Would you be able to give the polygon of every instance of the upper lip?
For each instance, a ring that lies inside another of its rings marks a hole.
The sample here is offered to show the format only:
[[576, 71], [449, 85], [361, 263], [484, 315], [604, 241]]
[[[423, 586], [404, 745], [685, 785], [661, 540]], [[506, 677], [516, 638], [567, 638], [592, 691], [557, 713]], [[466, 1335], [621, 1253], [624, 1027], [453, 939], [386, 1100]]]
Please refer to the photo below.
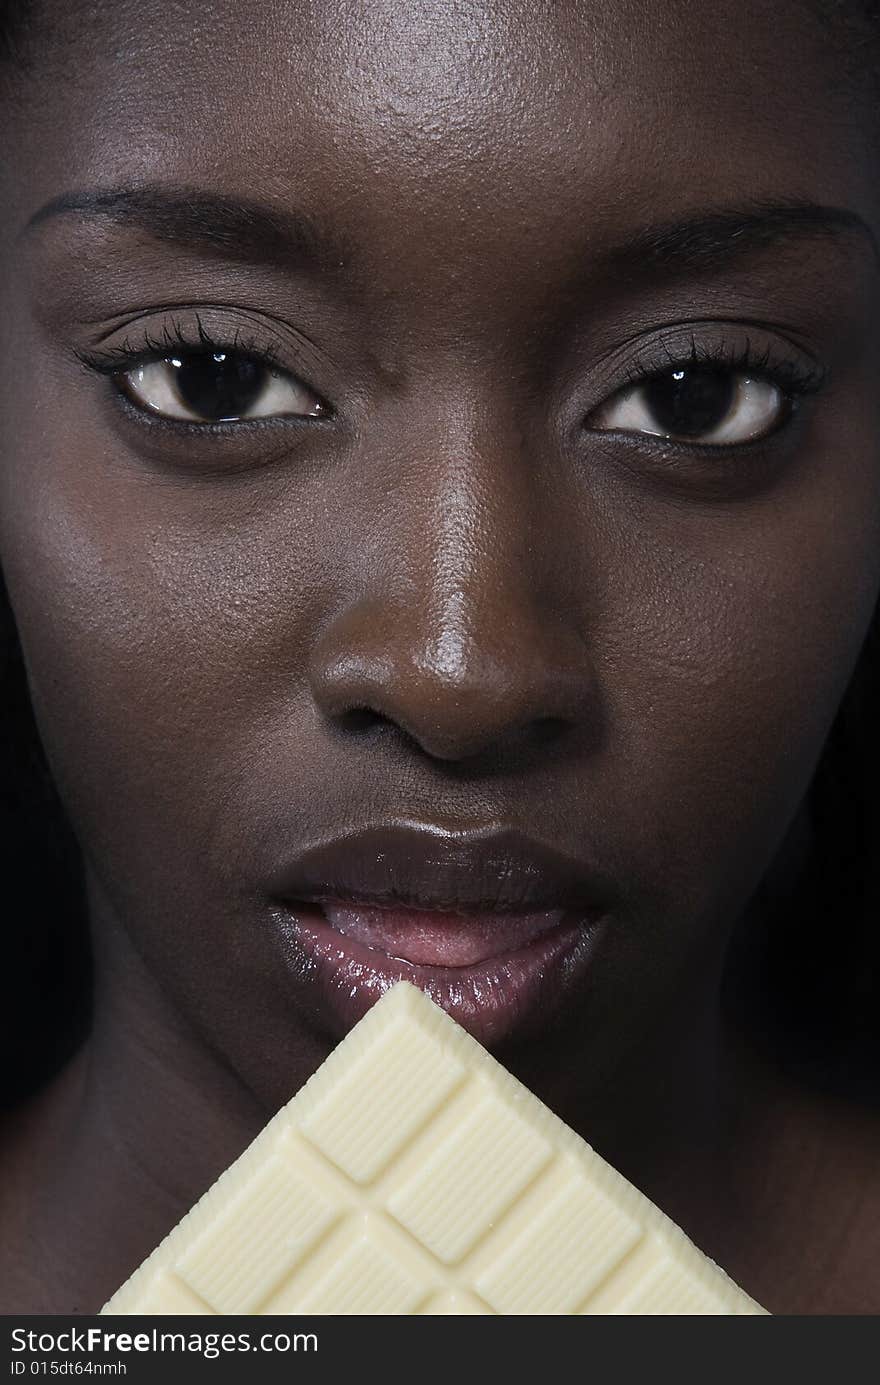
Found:
[[286, 903], [329, 900], [402, 906], [424, 910], [515, 913], [555, 907], [605, 910], [614, 898], [614, 889], [607, 877], [555, 847], [507, 827], [476, 831], [452, 832], [426, 824], [410, 825], [377, 825], [309, 845], [276, 872], [269, 886], [274, 897]]

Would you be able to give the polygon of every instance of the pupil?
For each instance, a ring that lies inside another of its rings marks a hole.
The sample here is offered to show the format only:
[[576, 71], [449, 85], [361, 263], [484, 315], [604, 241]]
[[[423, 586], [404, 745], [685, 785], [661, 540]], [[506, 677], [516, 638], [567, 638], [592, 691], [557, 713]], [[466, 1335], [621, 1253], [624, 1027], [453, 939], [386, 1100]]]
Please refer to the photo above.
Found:
[[237, 418], [248, 413], [264, 387], [267, 371], [265, 366], [245, 356], [218, 352], [219, 358], [211, 353], [197, 353], [185, 357], [175, 369], [175, 384], [180, 397], [185, 406], [203, 418], [217, 420]]
[[718, 427], [723, 421], [734, 402], [736, 387], [734, 378], [731, 373], [708, 367], [687, 367], [656, 377], [645, 385], [646, 400], [654, 417], [664, 432], [694, 436]]

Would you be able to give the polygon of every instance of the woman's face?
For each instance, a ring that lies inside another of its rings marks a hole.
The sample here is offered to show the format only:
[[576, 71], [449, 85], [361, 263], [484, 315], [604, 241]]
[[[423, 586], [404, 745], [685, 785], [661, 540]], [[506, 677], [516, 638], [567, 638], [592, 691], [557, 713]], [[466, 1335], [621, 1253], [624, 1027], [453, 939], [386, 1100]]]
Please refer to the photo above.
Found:
[[[880, 586], [880, 277], [868, 230], [880, 217], [873, 133], [810, 11], [797, 5], [678, 3], [255, 4], [214, 3], [149, 11], [129, 3], [53, 21], [11, 108], [13, 157], [3, 198], [0, 550], [46, 750], [86, 855], [99, 961], [109, 933], [120, 928], [183, 1013], [267, 1103], [287, 1099], [298, 1055], [329, 1046], [396, 975], [412, 975], [486, 1043], [565, 1044], [588, 1087], [655, 1036], [715, 977], [725, 943], [796, 815], [863, 642]], [[355, 907], [386, 883], [411, 906], [392, 913]], [[345, 838], [330, 865], [302, 853]]]

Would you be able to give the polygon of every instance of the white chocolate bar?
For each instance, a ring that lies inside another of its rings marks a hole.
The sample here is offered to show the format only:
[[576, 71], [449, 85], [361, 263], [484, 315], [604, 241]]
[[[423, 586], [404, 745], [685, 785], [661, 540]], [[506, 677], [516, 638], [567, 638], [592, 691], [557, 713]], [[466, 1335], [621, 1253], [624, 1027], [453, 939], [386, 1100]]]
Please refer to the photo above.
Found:
[[497, 1315], [614, 1314], [764, 1314], [762, 1308], [693, 1245], [674, 1223], [595, 1152], [432, 1001], [409, 983], [398, 983], [377, 1002], [307, 1082], [102, 1308], [104, 1314], [493, 1314]]

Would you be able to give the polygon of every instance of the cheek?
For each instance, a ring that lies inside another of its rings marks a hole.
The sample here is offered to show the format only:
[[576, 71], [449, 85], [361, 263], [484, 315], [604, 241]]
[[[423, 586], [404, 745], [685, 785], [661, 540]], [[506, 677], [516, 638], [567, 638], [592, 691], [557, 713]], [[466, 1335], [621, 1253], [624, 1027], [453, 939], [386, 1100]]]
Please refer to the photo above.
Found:
[[53, 771], [76, 830], [114, 893], [140, 892], [166, 875], [170, 896], [189, 874], [234, 874], [236, 862], [227, 858], [228, 839], [216, 843], [213, 826], [241, 780], [254, 780], [265, 727], [285, 727], [291, 759], [297, 757], [297, 737], [310, 722], [302, 714], [305, 692], [303, 671], [320, 601], [331, 597], [318, 565], [327, 559], [327, 545], [316, 553], [321, 498], [303, 485], [294, 504], [283, 504], [278, 480], [250, 490], [205, 486], [141, 471], [135, 462], [81, 449], [73, 459], [59, 442], [50, 460], [41, 463], [43, 481], [12, 487], [1, 534], [7, 582], [20, 633], [34, 708]]
[[628, 568], [620, 568], [605, 630], [599, 637], [617, 757], [643, 814], [647, 871], [666, 886], [667, 908], [721, 919], [732, 906], [735, 917], [766, 870], [790, 820], [806, 792], [876, 608], [880, 586], [880, 490], [863, 442], [860, 453], [835, 468], [820, 469], [740, 508], [695, 515], [671, 510], [646, 516]]

